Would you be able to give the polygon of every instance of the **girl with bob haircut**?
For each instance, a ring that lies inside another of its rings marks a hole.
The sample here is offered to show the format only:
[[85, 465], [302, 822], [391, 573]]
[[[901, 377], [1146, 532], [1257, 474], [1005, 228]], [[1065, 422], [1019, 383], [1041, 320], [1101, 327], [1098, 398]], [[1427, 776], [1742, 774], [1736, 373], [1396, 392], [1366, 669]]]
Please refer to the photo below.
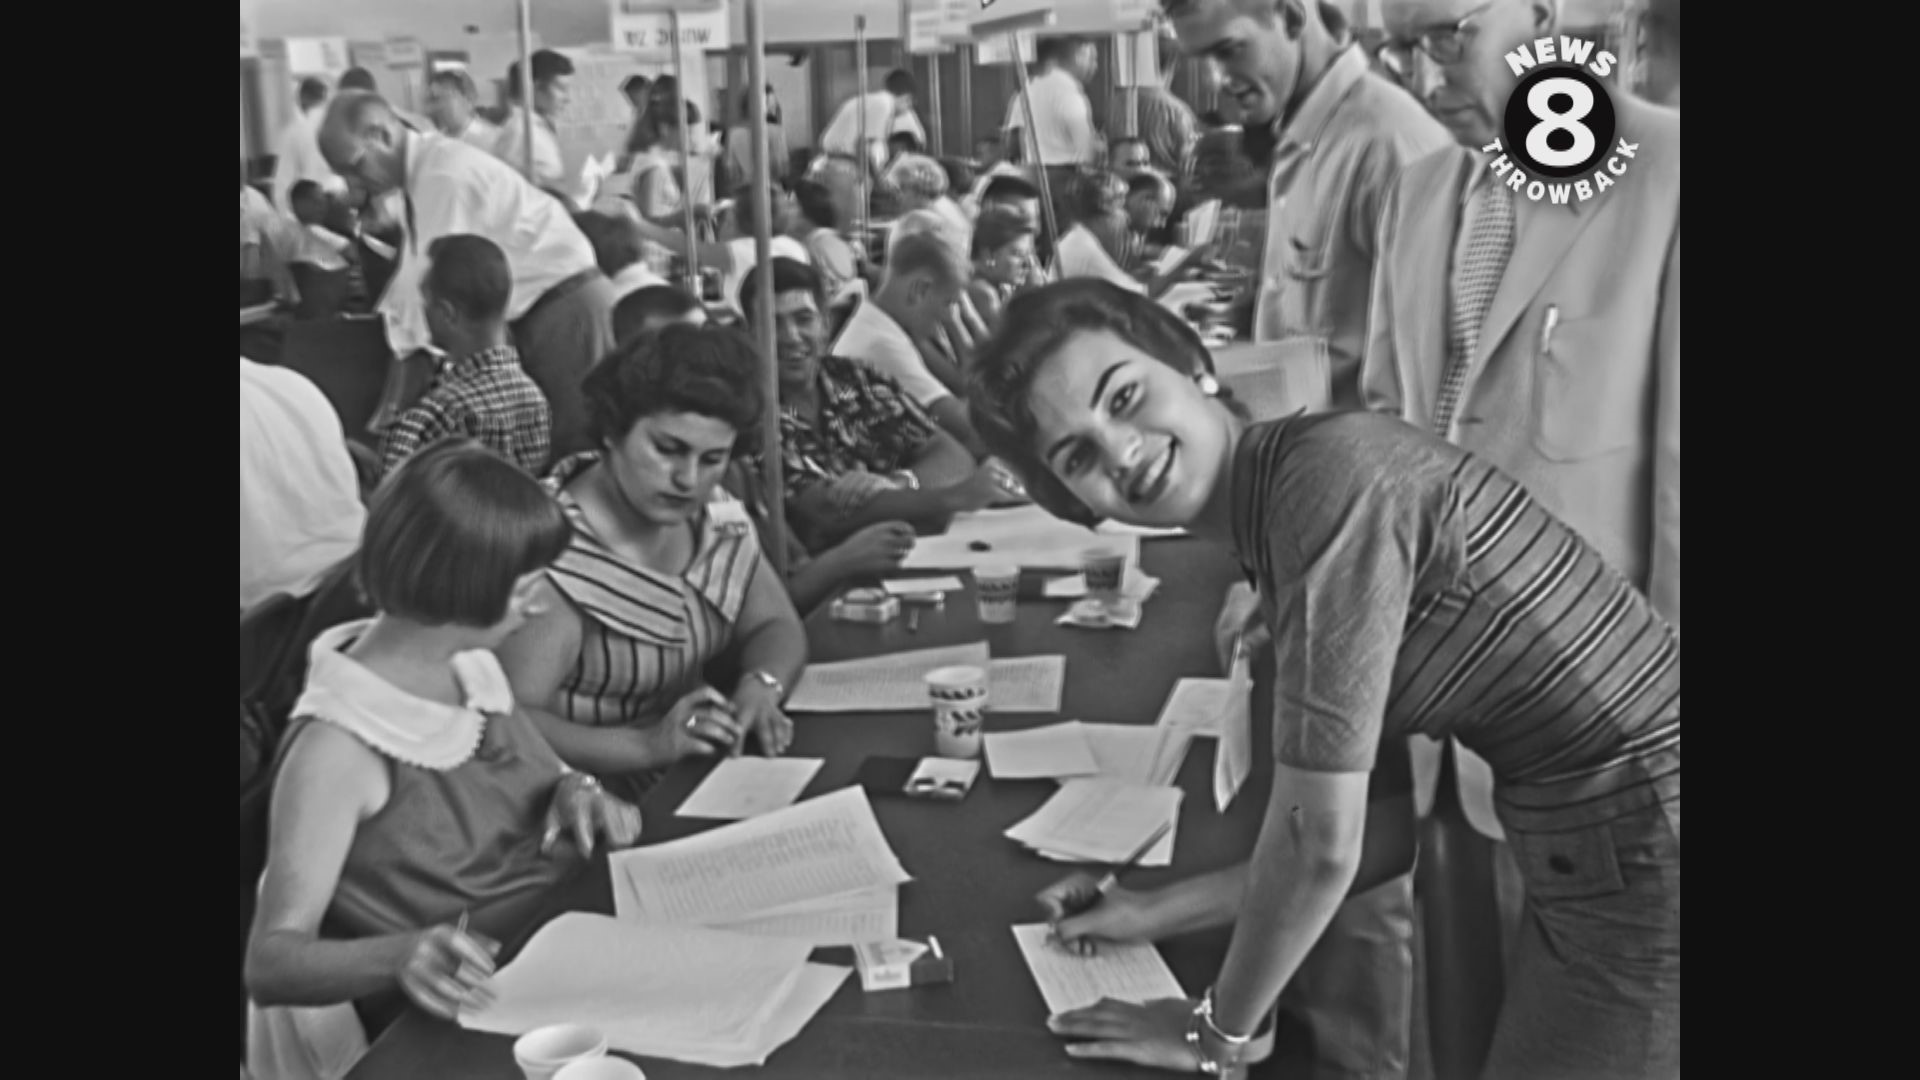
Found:
[[1272, 796], [1249, 861], [1149, 892], [1107, 890], [1078, 873], [1039, 894], [1062, 939], [1079, 950], [1233, 924], [1232, 944], [1215, 981], [1198, 1001], [1106, 1002], [1052, 1019], [1073, 1057], [1114, 1058], [1185, 1072], [1234, 1066], [1349, 891], [1360, 862], [1369, 776], [1380, 740], [1417, 734], [1458, 739], [1492, 765], [1497, 809], [1525, 881], [1525, 920], [1485, 1075], [1492, 1078], [1679, 1076], [1680, 670], [1678, 634], [1621, 575], [1508, 477], [1463, 451], [1397, 420], [1367, 413], [1300, 415], [1247, 424], [1210, 393], [1199, 336], [1159, 305], [1099, 280], [1071, 280], [1014, 298], [970, 385], [973, 424], [990, 449], [1018, 470], [1036, 501], [1064, 520], [1181, 527], [1232, 547], [1257, 592], [1275, 660]]
[[251, 999], [249, 1069], [260, 1079], [340, 1075], [407, 1001], [443, 1019], [486, 1001], [498, 940], [520, 930], [548, 889], [579, 867], [601, 833], [612, 848], [630, 846], [641, 832], [638, 810], [606, 794], [592, 777], [568, 769], [516, 703], [492, 649], [545, 610], [541, 574], [566, 549], [572, 528], [537, 482], [473, 441], [441, 441], [407, 461], [376, 491], [358, 560], [358, 575], [378, 614], [324, 631], [312, 645], [307, 684], [284, 739], [272, 798], [269, 852], [244, 970]]
[[[765, 403], [755, 350], [742, 332], [722, 327], [674, 324], [624, 343], [597, 365], [582, 385], [596, 449], [559, 462], [546, 482], [574, 529], [572, 542], [547, 572], [555, 599], [552, 613], [503, 646], [500, 656], [516, 692], [562, 758], [636, 798], [664, 768], [687, 756], [740, 753], [751, 734], [763, 754], [780, 755], [792, 741], [792, 725], [780, 706], [807, 659], [805, 634], [783, 583], [763, 554], [746, 508], [716, 488], [734, 456], [753, 453]], [[704, 670], [725, 652], [744, 673], [729, 696], [707, 686]]]

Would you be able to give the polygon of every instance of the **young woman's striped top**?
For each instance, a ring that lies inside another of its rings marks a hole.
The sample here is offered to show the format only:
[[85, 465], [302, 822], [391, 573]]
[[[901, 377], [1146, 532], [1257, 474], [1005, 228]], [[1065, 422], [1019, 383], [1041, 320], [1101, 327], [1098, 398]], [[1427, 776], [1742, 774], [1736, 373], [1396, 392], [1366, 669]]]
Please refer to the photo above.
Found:
[[764, 558], [743, 504], [733, 501], [710, 503], [694, 524], [699, 544], [688, 568], [680, 574], [662, 572], [626, 561], [598, 538], [565, 485], [598, 462], [598, 454], [585, 453], [558, 463], [546, 482], [574, 525], [573, 543], [548, 571], [549, 578], [586, 617], [579, 656], [560, 686], [558, 709], [567, 720], [591, 726], [648, 726], [658, 723], [681, 697], [701, 685], [704, 665], [728, 646], [751, 583]]
[[1253, 425], [1245, 432], [1233, 466], [1234, 537], [1243, 566], [1260, 592], [1277, 651], [1274, 753], [1283, 764], [1314, 771], [1370, 771], [1380, 738], [1416, 734], [1458, 738], [1493, 768], [1503, 815], [1550, 811], [1565, 826], [1569, 814], [1594, 821], [1679, 796], [1680, 670], [1678, 635], [1596, 551], [1499, 470], [1398, 420], [1362, 413], [1341, 413]]

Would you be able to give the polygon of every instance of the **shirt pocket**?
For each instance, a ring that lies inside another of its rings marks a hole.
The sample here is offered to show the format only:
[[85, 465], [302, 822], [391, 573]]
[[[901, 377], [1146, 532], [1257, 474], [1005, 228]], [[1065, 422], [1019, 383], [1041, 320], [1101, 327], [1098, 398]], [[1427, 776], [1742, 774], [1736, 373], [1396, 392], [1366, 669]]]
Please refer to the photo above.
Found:
[[1650, 403], [1651, 364], [1644, 362], [1652, 343], [1629, 337], [1639, 325], [1628, 320], [1623, 334], [1622, 320], [1602, 316], [1562, 319], [1547, 337], [1542, 316], [1529, 320], [1530, 347], [1535, 353], [1534, 407], [1536, 447], [1547, 459], [1560, 462], [1585, 461], [1632, 447], [1641, 436]]

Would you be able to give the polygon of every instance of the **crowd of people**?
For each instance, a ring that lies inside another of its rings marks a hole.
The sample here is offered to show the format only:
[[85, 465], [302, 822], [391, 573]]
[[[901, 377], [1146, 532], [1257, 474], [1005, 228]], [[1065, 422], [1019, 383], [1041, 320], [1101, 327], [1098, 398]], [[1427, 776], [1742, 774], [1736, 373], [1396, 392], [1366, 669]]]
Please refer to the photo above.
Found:
[[[896, 70], [837, 109], [810, 160], [793, 169], [771, 87], [743, 92], [717, 143], [667, 79], [627, 84], [637, 115], [611, 182], [590, 192], [565, 175], [553, 122], [567, 107], [571, 66], [558, 52], [531, 57], [531, 100], [488, 120], [464, 71], [433, 76], [425, 118], [396, 109], [362, 74], [303, 85], [266, 194], [242, 184], [242, 279], [271, 279], [304, 319], [362, 305], [383, 317], [395, 369], [373, 423], [379, 445], [352, 450], [328, 399], [294, 372], [241, 359], [241, 608], [309, 592], [351, 563], [366, 616], [321, 634], [274, 761], [270, 849], [246, 962], [256, 1080], [336, 1074], [405, 1001], [442, 1017], [480, 1002], [514, 912], [598, 847], [637, 843], [639, 802], [662, 771], [691, 756], [785, 752], [793, 732], [781, 703], [808, 660], [803, 618], [850, 585], [876, 582], [956, 514], [1031, 500], [1065, 520], [1182, 527], [1233, 549], [1248, 578], [1223, 599], [1220, 653], [1257, 645], [1275, 655], [1274, 805], [1249, 862], [1143, 894], [1071, 877], [1039, 898], [1068, 942], [1143, 940], [1238, 921], [1227, 963], [1199, 1003], [1104, 1004], [1053, 1021], [1072, 1053], [1184, 1070], [1233, 1063], [1280, 1001], [1312, 1027], [1318, 1076], [1405, 1076], [1413, 977], [1411, 878], [1350, 897], [1376, 747], [1413, 736], [1417, 782], [1429, 800], [1442, 752], [1453, 756], [1470, 820], [1496, 839], [1526, 897], [1488, 1077], [1679, 1075], [1679, 132], [1677, 59], [1658, 84], [1673, 108], [1614, 92], [1619, 137], [1638, 147], [1630, 175], [1590, 204], [1523, 201], [1487, 167], [1515, 78], [1502, 55], [1559, 30], [1557, 5], [1520, 0], [1385, 0], [1383, 30], [1363, 43], [1336, 6], [1295, 0], [1162, 0], [1181, 55], [1208, 64], [1241, 129], [1233, 149], [1263, 180], [1253, 195], [1207, 154], [1217, 123], [1158, 86], [1138, 92], [1138, 130], [1102, 139], [1085, 91], [1098, 51], [1079, 37], [1042, 40], [1029, 93], [968, 162], [927, 156], [910, 74]], [[1285, 418], [1254, 424], [1224, 390], [1193, 326], [1159, 300], [1181, 271], [1162, 262], [1180, 217], [1208, 199], [1262, 199], [1268, 228], [1247, 325], [1269, 367], [1310, 373]], [[767, 118], [771, 218], [756, 222], [749, 190], [754, 110]], [[1659, 3], [1660, 46], [1677, 58], [1678, 4]], [[775, 331], [771, 358], [741, 329], [764, 313]], [[763, 486], [768, 455], [782, 466], [778, 501]], [[883, 245], [855, 226], [891, 220]]]

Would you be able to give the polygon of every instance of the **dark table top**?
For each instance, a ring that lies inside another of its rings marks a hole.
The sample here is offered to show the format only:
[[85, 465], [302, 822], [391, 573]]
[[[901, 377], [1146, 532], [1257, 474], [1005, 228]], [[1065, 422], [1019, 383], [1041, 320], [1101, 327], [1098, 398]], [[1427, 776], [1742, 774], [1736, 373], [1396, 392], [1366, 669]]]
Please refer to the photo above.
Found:
[[[960, 804], [875, 797], [873, 811], [912, 881], [900, 888], [899, 930], [917, 940], [935, 933], [956, 965], [951, 985], [867, 994], [854, 973], [797, 1038], [776, 1052], [760, 1072], [779, 1077], [942, 1076], [1150, 1076], [1150, 1070], [1069, 1060], [1045, 1026], [1046, 1007], [1008, 927], [1042, 919], [1033, 894], [1071, 870], [1023, 849], [1000, 833], [1039, 807], [1057, 786], [1051, 780], [995, 781], [986, 769]], [[1091, 631], [1054, 626], [1067, 602], [1039, 599], [1038, 578], [1025, 581], [1017, 622], [996, 627], [978, 624], [971, 594], [950, 594], [943, 610], [924, 610], [913, 634], [902, 619], [882, 626], [834, 622], [822, 615], [808, 623], [813, 660], [827, 661], [987, 639], [994, 656], [1063, 654], [1068, 658], [1061, 714], [988, 715], [988, 730], [1019, 730], [1069, 719], [1151, 725], [1179, 677], [1219, 675], [1209, 628], [1237, 568], [1228, 553], [1196, 540], [1149, 540], [1142, 545], [1143, 568], [1162, 579], [1139, 630]], [[1195, 739], [1177, 779], [1184, 792], [1172, 867], [1131, 871], [1128, 887], [1149, 888], [1245, 859], [1257, 835], [1271, 781], [1271, 770], [1257, 767], [1226, 815], [1215, 812], [1212, 794], [1213, 739]], [[350, 1075], [351, 1080], [415, 1077], [517, 1078], [510, 1038], [467, 1031], [412, 1010], [385, 1032]], [[802, 798], [845, 787], [867, 755], [914, 756], [933, 753], [930, 716], [922, 713], [797, 716], [793, 755], [826, 759]], [[1404, 751], [1383, 746], [1371, 793], [1367, 848], [1355, 892], [1409, 871], [1413, 858], [1411, 784]], [[647, 797], [644, 841], [670, 840], [720, 825], [673, 814], [711, 767], [704, 762], [674, 769]], [[1184, 987], [1195, 996], [1210, 983], [1225, 953], [1230, 931], [1223, 929], [1162, 941], [1159, 949]], [[606, 860], [601, 857], [553, 895], [535, 926], [566, 910], [613, 913]], [[1256, 762], [1268, 760], [1268, 673], [1257, 667], [1254, 724]], [[722, 1071], [658, 1059], [639, 1059], [651, 1080], [716, 1075]], [[822, 949], [814, 959], [851, 966], [850, 949]]]

